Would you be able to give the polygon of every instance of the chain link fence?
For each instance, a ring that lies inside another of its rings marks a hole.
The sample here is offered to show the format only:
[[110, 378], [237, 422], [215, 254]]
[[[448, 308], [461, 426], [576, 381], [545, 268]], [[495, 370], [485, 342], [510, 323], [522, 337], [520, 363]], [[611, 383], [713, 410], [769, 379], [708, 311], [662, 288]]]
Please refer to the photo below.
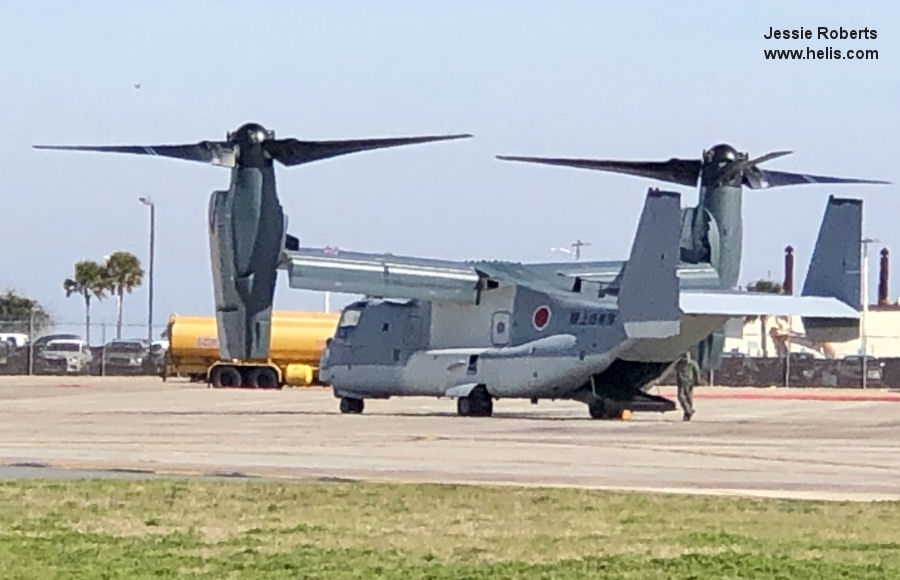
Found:
[[84, 322], [65, 321], [56, 322], [45, 328], [36, 328], [34, 319], [23, 321], [0, 321], [0, 375], [62, 375], [66, 374], [99, 376], [160, 375], [164, 372], [168, 343], [165, 324], [156, 324], [150, 330], [146, 323], [123, 323], [118, 340], [116, 323], [102, 320], [87, 327]]

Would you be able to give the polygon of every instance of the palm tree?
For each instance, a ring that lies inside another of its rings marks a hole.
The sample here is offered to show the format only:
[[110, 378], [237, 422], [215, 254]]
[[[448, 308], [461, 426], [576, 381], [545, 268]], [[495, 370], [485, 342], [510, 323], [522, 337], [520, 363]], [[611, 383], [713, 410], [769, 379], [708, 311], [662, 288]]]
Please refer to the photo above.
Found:
[[130, 252], [118, 251], [107, 257], [105, 266], [110, 288], [117, 298], [117, 315], [116, 338], [121, 339], [123, 312], [123, 298], [125, 292], [131, 293], [134, 288], [142, 284], [144, 271], [138, 258]]
[[95, 261], [84, 260], [75, 263], [74, 277], [65, 279], [63, 286], [67, 297], [77, 294], [83, 297], [85, 303], [86, 343], [90, 346], [90, 303], [92, 295], [99, 300], [103, 299], [110, 287], [105, 267]]

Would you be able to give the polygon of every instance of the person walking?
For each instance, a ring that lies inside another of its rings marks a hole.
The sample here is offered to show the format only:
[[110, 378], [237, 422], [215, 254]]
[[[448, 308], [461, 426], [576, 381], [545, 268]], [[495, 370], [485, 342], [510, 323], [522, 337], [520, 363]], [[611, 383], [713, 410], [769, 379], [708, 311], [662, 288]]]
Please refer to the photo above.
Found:
[[695, 412], [693, 408], [693, 390], [696, 385], [700, 383], [700, 370], [698, 365], [691, 357], [689, 352], [685, 352], [678, 361], [675, 369], [676, 375], [678, 399], [684, 413], [683, 420], [690, 421]]

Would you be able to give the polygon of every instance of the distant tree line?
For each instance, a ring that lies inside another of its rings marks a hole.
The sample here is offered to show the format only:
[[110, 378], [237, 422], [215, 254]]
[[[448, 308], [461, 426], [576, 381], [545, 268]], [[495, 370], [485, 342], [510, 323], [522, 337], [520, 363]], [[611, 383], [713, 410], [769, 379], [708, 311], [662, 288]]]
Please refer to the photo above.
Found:
[[49, 314], [45, 310], [37, 301], [20, 295], [12, 289], [7, 289], [5, 293], [0, 296], [0, 332], [21, 332], [29, 328], [34, 332], [40, 333], [52, 324]]
[[[107, 256], [103, 262], [88, 260], [81, 260], [74, 265], [73, 276], [64, 280], [63, 287], [67, 297], [77, 295], [83, 298], [85, 306], [85, 340], [90, 345], [90, 316], [92, 299], [102, 300], [111, 295], [116, 297], [117, 305], [116, 330], [116, 338], [121, 339], [124, 296], [143, 284], [144, 271], [139, 259], [132, 253], [125, 251], [118, 251]], [[51, 317], [37, 301], [18, 294], [14, 289], [8, 289], [5, 294], [0, 294], [0, 332], [19, 332], [30, 327], [38, 335], [52, 325]]]

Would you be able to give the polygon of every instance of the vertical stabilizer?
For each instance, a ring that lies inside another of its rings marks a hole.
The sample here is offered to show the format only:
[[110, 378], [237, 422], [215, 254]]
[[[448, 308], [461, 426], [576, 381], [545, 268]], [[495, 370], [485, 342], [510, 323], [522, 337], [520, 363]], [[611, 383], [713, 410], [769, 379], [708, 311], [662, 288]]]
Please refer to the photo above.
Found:
[[676, 335], [680, 330], [679, 285], [676, 270], [679, 256], [681, 221], [680, 194], [651, 188], [647, 194], [629, 259], [624, 268], [619, 286], [618, 307], [628, 338], [661, 338]]
[[[860, 310], [862, 219], [862, 200], [842, 198], [837, 198], [832, 195], [828, 201], [802, 291], [802, 296], [815, 296], [834, 297], [855, 309]], [[859, 338], [859, 319], [833, 319], [803, 318], [807, 338], [819, 342], [839, 342]]]

